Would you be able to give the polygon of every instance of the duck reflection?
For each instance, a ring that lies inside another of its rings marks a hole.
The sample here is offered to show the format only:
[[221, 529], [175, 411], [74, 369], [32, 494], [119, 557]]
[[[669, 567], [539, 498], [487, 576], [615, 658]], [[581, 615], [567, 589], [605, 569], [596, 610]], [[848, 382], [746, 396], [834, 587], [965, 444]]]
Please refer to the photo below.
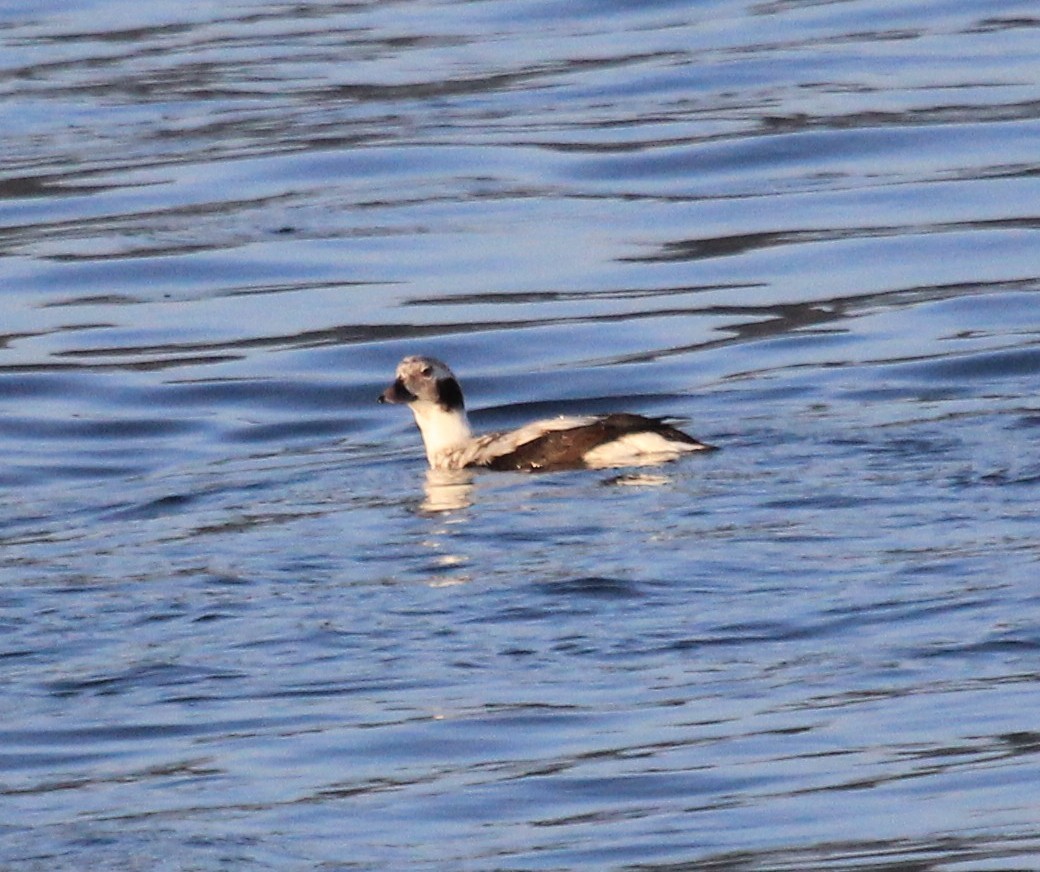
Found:
[[425, 497], [420, 507], [423, 511], [436, 513], [457, 510], [466, 508], [472, 504], [474, 472], [468, 469], [448, 470], [428, 469], [424, 483], [424, 491]]

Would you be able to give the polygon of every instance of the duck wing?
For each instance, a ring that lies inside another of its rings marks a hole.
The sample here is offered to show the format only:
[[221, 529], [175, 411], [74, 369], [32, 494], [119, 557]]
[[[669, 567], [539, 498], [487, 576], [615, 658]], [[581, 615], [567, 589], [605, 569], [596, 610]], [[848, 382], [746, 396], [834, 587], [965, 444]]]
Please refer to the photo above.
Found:
[[[621, 413], [598, 418], [573, 419], [564, 424], [565, 419], [528, 425], [530, 428], [543, 427], [529, 439], [525, 439], [509, 450], [495, 454], [476, 464], [496, 470], [520, 470], [524, 471], [578, 468], [585, 465], [586, 455], [594, 449], [636, 434], [654, 434], [666, 442], [674, 444], [678, 452], [709, 449], [708, 446], [662, 420], [633, 414]], [[556, 425], [544, 430], [546, 424]]]

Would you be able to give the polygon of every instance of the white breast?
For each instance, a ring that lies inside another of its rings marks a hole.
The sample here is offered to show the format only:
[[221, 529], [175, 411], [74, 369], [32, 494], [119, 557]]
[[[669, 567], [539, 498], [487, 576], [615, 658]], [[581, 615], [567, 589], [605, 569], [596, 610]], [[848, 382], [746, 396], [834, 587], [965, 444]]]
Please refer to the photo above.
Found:
[[528, 443], [550, 431], [571, 429], [587, 425], [597, 420], [591, 416], [562, 416], [557, 418], [535, 421], [516, 430], [503, 433], [491, 433], [472, 438], [465, 443], [438, 453], [435, 459], [431, 457], [430, 461], [432, 466], [439, 469], [458, 469], [473, 465], [485, 465], [496, 458], [512, 453], [520, 446]]

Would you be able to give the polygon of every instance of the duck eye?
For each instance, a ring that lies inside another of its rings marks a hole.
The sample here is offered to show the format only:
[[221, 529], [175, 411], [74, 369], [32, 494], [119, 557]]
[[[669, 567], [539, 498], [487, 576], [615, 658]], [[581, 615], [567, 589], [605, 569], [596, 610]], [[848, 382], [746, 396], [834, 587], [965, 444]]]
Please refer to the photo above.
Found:
[[432, 367], [428, 366], [424, 366], [421, 371], [421, 375], [425, 377], [431, 376], [433, 372]]

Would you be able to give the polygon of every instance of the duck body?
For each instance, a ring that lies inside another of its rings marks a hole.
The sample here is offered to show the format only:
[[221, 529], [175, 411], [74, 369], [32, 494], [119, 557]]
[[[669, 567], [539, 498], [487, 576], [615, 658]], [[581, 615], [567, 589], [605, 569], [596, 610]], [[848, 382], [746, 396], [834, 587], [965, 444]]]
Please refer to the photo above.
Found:
[[543, 471], [582, 468], [599, 468], [662, 463], [692, 453], [714, 449], [661, 420], [623, 412], [601, 416], [566, 416], [536, 421], [512, 431], [473, 435], [466, 413], [462, 391], [454, 374], [446, 364], [432, 357], [410, 356], [403, 359], [397, 368], [395, 381], [378, 398], [381, 403], [408, 404], [422, 435], [430, 468], [437, 470], [455, 470], [478, 466], [494, 470]]

